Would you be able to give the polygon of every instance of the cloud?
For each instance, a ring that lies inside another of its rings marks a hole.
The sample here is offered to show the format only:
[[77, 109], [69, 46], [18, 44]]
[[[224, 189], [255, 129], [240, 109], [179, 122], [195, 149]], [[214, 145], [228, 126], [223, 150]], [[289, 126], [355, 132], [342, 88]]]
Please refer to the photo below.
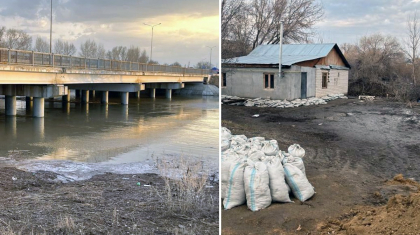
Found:
[[[104, 45], [107, 50], [115, 46], [126, 46], [135, 45], [150, 52], [150, 46], [151, 28], [142, 23], [163, 23], [155, 28], [153, 58], [162, 63], [171, 63], [175, 61], [185, 64], [189, 62], [193, 65], [210, 54], [205, 45], [219, 45], [219, 0], [179, 0], [175, 1], [157, 0], [126, 0], [122, 1], [108, 0], [53, 0], [53, 40], [59, 38], [73, 42], [78, 48], [80, 43], [88, 39], [92, 39]], [[15, 28], [24, 30], [34, 37], [38, 36], [49, 38], [50, 0], [34, 0], [30, 1], [24, 0], [0, 0], [0, 26], [4, 25], [8, 28]], [[213, 62], [218, 56], [218, 51], [213, 50]]]
[[355, 43], [362, 37], [374, 33], [379, 33], [392, 35], [400, 39], [405, 37], [407, 17], [415, 13], [415, 9], [420, 9], [420, 0], [375, 0], [363, 1], [359, 0], [351, 1], [319, 0], [324, 7], [325, 13], [323, 20], [315, 25], [317, 33], [323, 38], [324, 42], [335, 42], [340, 44], [346, 42]]

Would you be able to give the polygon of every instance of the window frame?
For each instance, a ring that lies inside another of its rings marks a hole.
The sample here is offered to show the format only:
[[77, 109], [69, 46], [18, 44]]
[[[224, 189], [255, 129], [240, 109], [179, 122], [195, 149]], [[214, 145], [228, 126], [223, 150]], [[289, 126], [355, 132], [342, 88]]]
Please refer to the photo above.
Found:
[[[322, 72], [321, 81], [322, 89], [328, 89], [328, 72]], [[324, 74], [325, 76], [325, 83], [324, 81]], [[324, 85], [325, 84], [325, 87]]]
[[[275, 88], [274, 84], [275, 79], [273, 78], [275, 78], [274, 73], [270, 73], [266, 72], [268, 73], [263, 73], [263, 88], [266, 90], [274, 90]], [[266, 83], [266, 76], [269, 76], [267, 77], [268, 79]]]
[[222, 73], [222, 85], [221, 83], [222, 87], [226, 87], [227, 85], [227, 74], [226, 73]]

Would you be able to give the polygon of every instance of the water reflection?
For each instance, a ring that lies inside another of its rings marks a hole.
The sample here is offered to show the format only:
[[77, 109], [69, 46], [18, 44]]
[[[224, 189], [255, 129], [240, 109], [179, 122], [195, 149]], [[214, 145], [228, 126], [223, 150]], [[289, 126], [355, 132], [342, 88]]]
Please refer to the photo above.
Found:
[[14, 116], [6, 116], [5, 119], [5, 135], [8, 136], [13, 139], [13, 140], [17, 138], [17, 118]]
[[46, 120], [43, 118], [33, 118], [32, 121], [33, 119], [34, 136], [34, 138], [38, 139], [40, 141], [44, 140], [45, 136], [44, 121]]
[[0, 129], [0, 156], [6, 156], [8, 150], [13, 149], [30, 150], [31, 155], [43, 160], [62, 159], [89, 162], [136, 162], [150, 159], [152, 155], [170, 154], [168, 155], [189, 155], [199, 158], [213, 161], [216, 167], [218, 163], [218, 119], [219, 115], [217, 98], [212, 99], [172, 97], [171, 103], [162, 96], [155, 99], [143, 98], [140, 104], [136, 103], [137, 98], [133, 97], [128, 105], [119, 105], [120, 98], [110, 99], [110, 104], [104, 105], [97, 103], [86, 104], [53, 102], [46, 102], [45, 118], [34, 118], [26, 114], [25, 105], [17, 109], [18, 117], [4, 117], [4, 100], [0, 100], [0, 122], [4, 123]]

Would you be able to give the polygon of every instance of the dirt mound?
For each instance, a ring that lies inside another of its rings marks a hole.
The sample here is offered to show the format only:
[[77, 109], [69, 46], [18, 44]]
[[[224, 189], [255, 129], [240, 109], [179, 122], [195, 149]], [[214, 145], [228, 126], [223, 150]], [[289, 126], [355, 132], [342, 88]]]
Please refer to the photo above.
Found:
[[[420, 192], [411, 193], [407, 196], [398, 194], [391, 197], [386, 205], [380, 207], [364, 206], [358, 207], [345, 214], [339, 218], [331, 220], [318, 226], [318, 230], [323, 234], [408, 234], [419, 234], [420, 228]], [[415, 186], [419, 185], [418, 183], [409, 179], [405, 179], [402, 175], [397, 175], [393, 180], [385, 182], [392, 185], [399, 184]]]

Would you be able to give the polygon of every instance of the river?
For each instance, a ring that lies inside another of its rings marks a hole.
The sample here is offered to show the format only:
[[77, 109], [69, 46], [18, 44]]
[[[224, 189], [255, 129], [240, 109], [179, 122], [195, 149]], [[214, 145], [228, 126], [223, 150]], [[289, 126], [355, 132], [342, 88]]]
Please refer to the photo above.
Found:
[[110, 172], [123, 173], [134, 173], [153, 172], [153, 165], [156, 158], [190, 158], [204, 163], [205, 167], [212, 171], [217, 171], [218, 167], [219, 117], [219, 102], [217, 97], [181, 97], [175, 96], [169, 100], [163, 97], [151, 98], [130, 98], [130, 104], [126, 106], [119, 104], [119, 98], [109, 98], [109, 105], [102, 105], [98, 101], [84, 105], [76, 103], [63, 104], [59, 101], [51, 102], [45, 101], [45, 118], [33, 118], [28, 110], [24, 100], [17, 100], [17, 117], [4, 116], [4, 99], [0, 99], [0, 154], [5, 164], [10, 164], [26, 170], [47, 170], [59, 173], [67, 172], [73, 178], [82, 179], [87, 178], [96, 173]]

